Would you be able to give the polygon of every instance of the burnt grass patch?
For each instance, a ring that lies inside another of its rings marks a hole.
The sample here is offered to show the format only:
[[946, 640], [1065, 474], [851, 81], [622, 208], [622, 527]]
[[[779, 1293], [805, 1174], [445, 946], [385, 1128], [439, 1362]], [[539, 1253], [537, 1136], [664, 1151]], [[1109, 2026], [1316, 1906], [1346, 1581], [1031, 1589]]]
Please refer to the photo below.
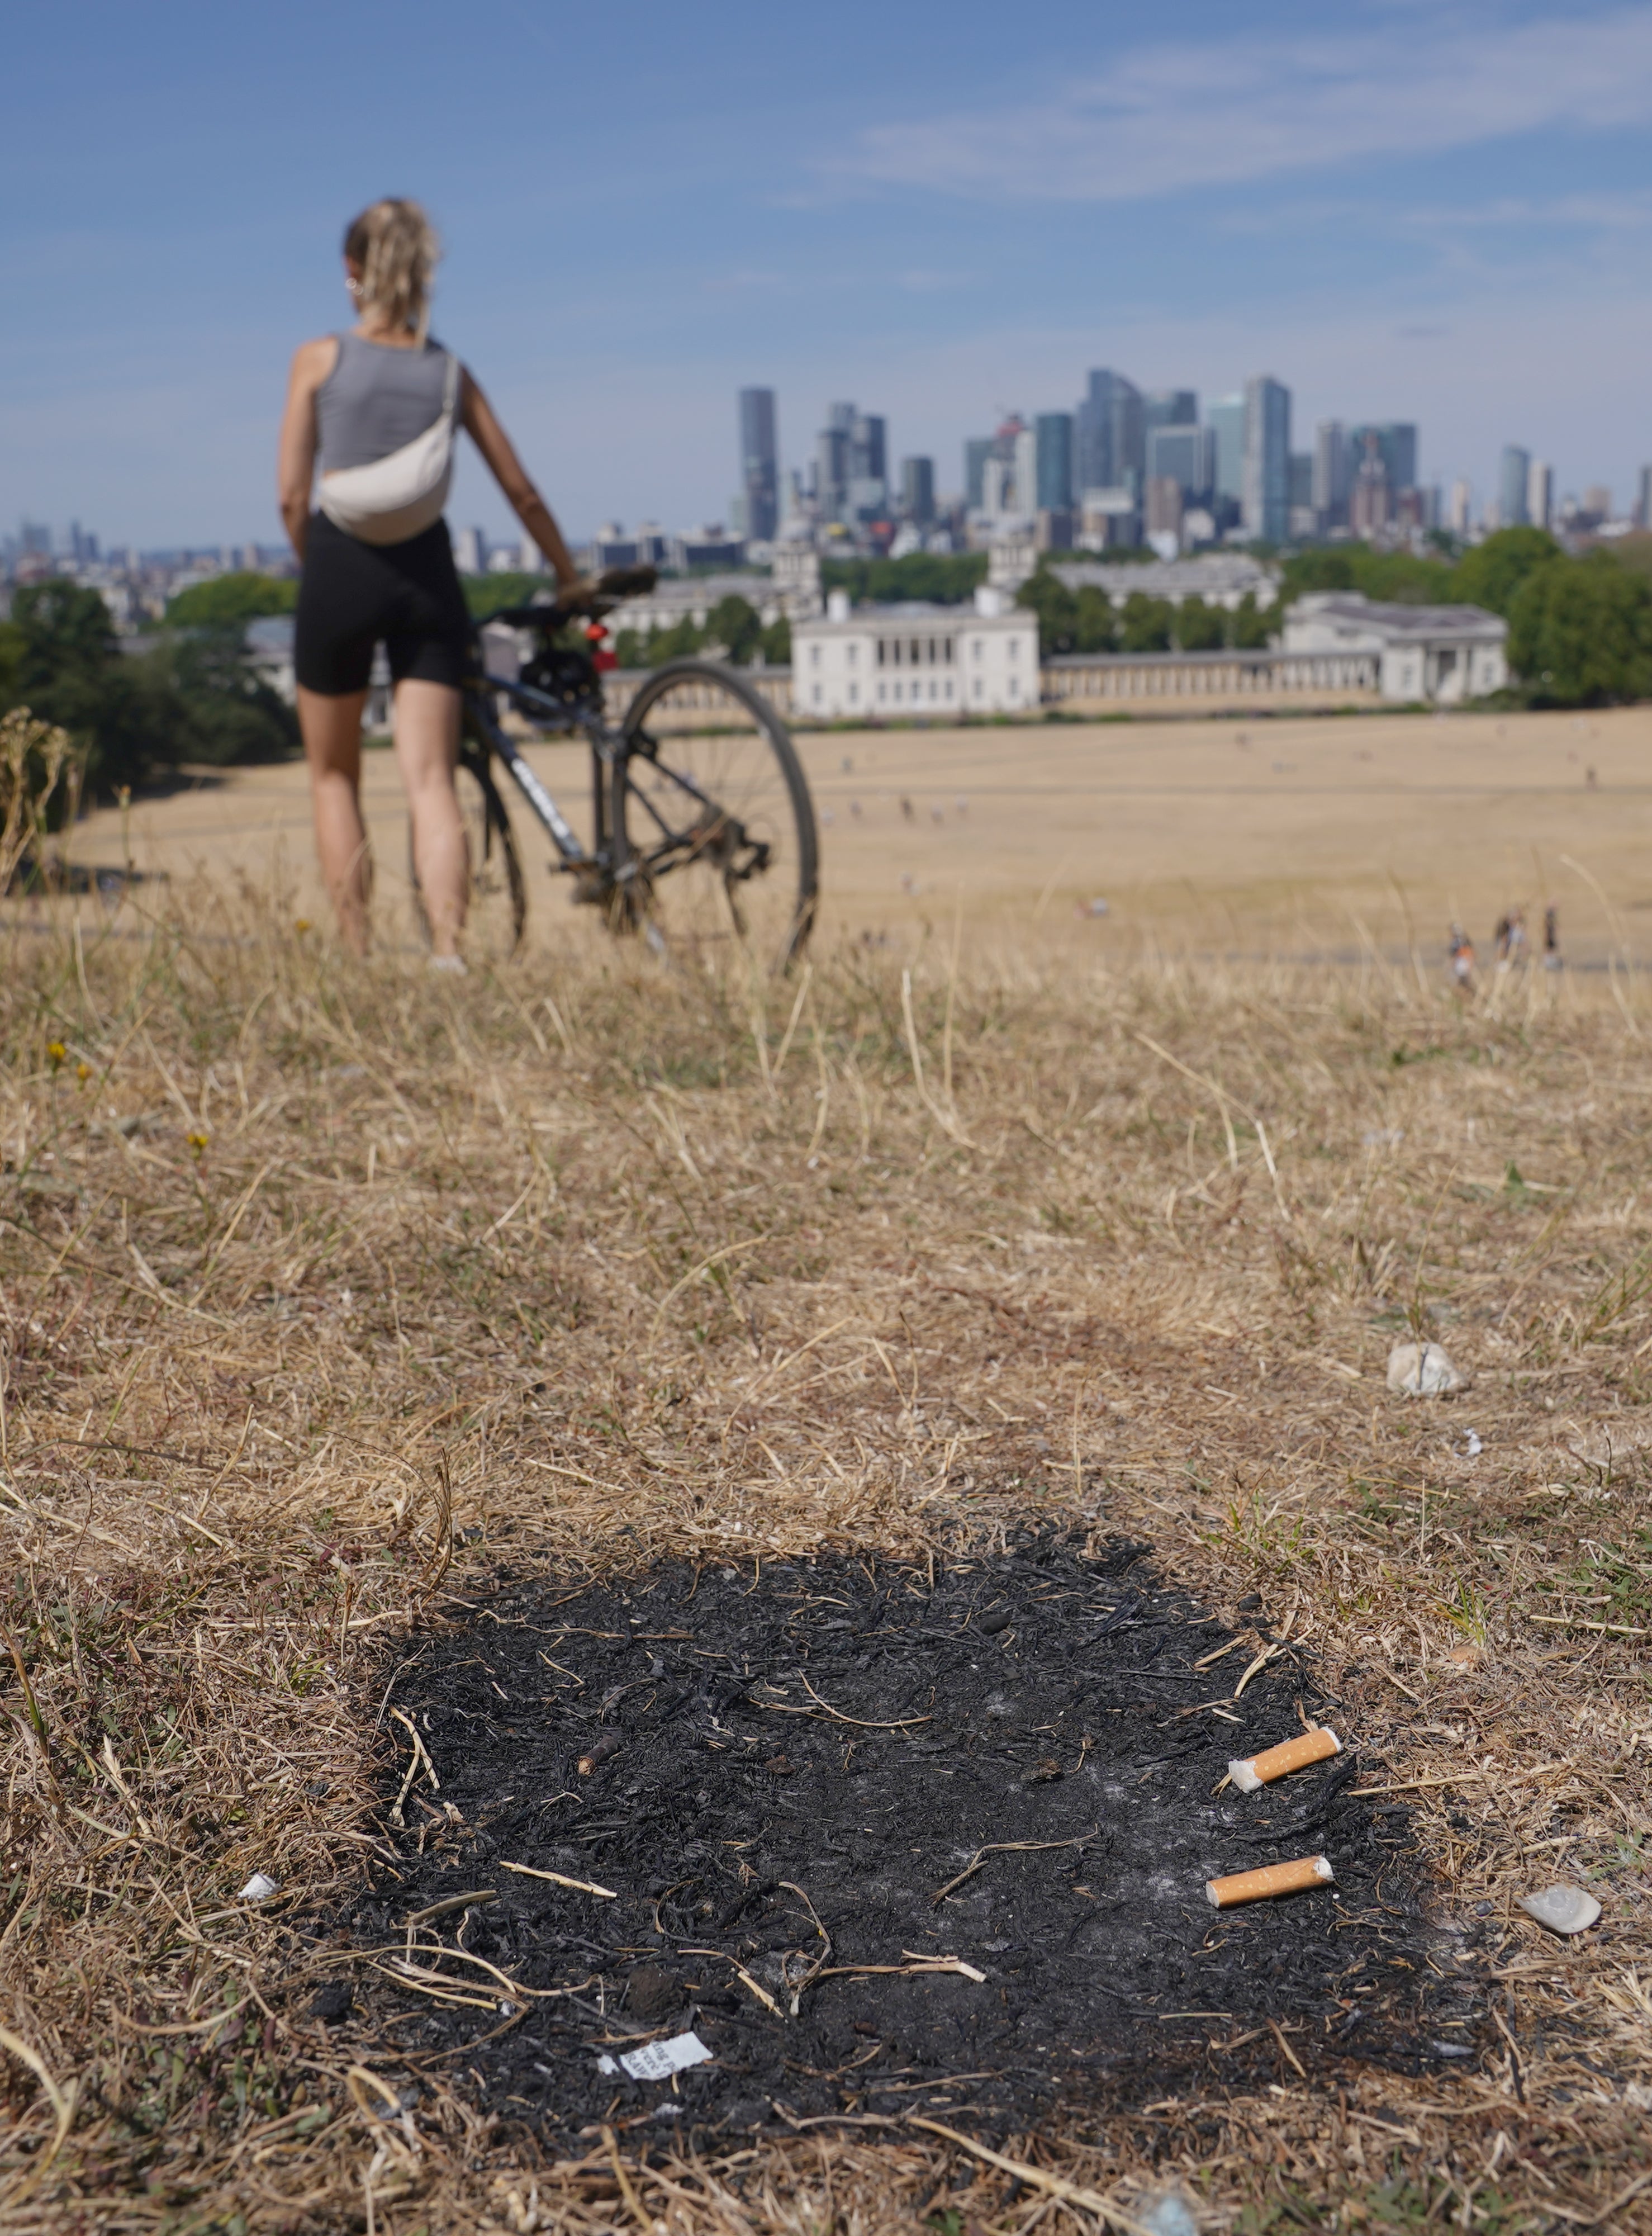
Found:
[[[607, 2125], [643, 2147], [841, 2122], [876, 2129], [920, 2116], [1001, 2138], [1039, 2121], [1308, 2078], [1333, 2088], [1358, 2063], [1414, 2074], [1477, 2061], [1486, 2019], [1468, 1967], [1474, 1935], [1440, 1916], [1403, 1805], [1365, 1797], [1356, 1735], [1261, 1608], [1232, 1628], [1150, 1569], [1141, 1546], [1032, 1530], [993, 1553], [959, 1551], [917, 1562], [833, 1555], [744, 1567], [671, 1562], [593, 1582], [515, 1578], [405, 1659], [391, 1687], [399, 1764], [383, 1832], [397, 1853], [332, 1930], [339, 1971], [315, 2008], [391, 2062], [470, 2077], [489, 2113], [581, 2149]], [[1345, 1753], [1248, 1798], [1218, 1786], [1229, 1761], [1295, 1734], [1303, 1720], [1342, 1722]], [[1218, 1914], [1204, 1896], [1210, 1877], [1322, 1851], [1333, 1859], [1336, 1887]], [[670, 2080], [633, 2080], [599, 2064], [692, 2029], [712, 2055]]]

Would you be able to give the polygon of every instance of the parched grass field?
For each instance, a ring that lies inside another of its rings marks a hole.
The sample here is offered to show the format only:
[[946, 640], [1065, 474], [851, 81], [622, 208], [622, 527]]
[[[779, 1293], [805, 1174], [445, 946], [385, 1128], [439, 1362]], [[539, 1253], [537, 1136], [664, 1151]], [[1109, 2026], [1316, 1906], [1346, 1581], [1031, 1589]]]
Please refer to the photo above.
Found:
[[[260, 873], [137, 887], [118, 911], [68, 901], [8, 920], [0, 1006], [0, 1707], [7, 1762], [0, 1868], [0, 2230], [644, 2232], [685, 2236], [1130, 2228], [1175, 2184], [1210, 2229], [1652, 2228], [1652, 1207], [1646, 1154], [1652, 1001], [1624, 957], [1640, 892], [1641, 713], [1534, 727], [1334, 722], [1035, 734], [1024, 747], [1066, 768], [1154, 765], [1187, 812], [1189, 899], [1177, 916], [1174, 814], [1133, 857], [1097, 805], [1094, 853], [1056, 876], [1078, 810], [1059, 806], [1036, 846], [1005, 807], [1001, 869], [985, 787], [1014, 733], [813, 740], [837, 906], [806, 973], [777, 988], [674, 974], [581, 928], [497, 974], [433, 982], [399, 944], [353, 965]], [[1434, 1875], [1440, 1947], [1460, 1947], [1485, 2007], [1473, 2058], [1404, 2068], [1281, 2049], [1272, 2080], [1229, 2088], [1214, 2027], [1208, 2088], [1118, 2114], [1074, 2110], [1005, 2144], [1015, 2175], [915, 2127], [816, 2127], [711, 2156], [604, 2139], [565, 2159], [489, 2109], [459, 2062], [409, 2062], [368, 2010], [336, 2029], [310, 2013], [332, 1953], [304, 1937], [386, 1866], [385, 1813], [412, 1762], [384, 1693], [397, 1660], [432, 1628], [470, 1619], [503, 1571], [586, 1578], [666, 1555], [744, 1567], [818, 1549], [940, 1559], [1032, 1522], [1148, 1542], [1157, 1569], [1242, 1629], [1250, 1594], [1305, 1656]], [[1613, 971], [1511, 974], [1465, 1002], [1442, 984], [1433, 919], [1456, 887], [1481, 932], [1534, 845], [1573, 924]], [[1249, 777], [1225, 858], [1206, 770], [1325, 754], [1391, 753], [1380, 803], [1412, 802], [1413, 854], [1352, 813], [1361, 762], [1316, 799]], [[1389, 1394], [1389, 1348], [1418, 1331], [1446, 1344], [1471, 1386], [1448, 1403]], [[1594, 1890], [1602, 1923], [1574, 1943], [1545, 1935], [1517, 1900], [1557, 1879]], [[941, 823], [899, 815], [926, 753], [970, 804]], [[921, 838], [950, 866], [879, 883]], [[1340, 878], [1371, 937], [1335, 927]], [[1413, 969], [1389, 867], [1419, 919]], [[254, 1871], [280, 1884], [266, 1904], [238, 1898]], [[1115, 903], [1104, 920], [1072, 914], [1092, 886]]]
[[[1594, 963], [1632, 948], [1652, 911], [1652, 707], [1583, 714], [1306, 714], [800, 733], [797, 740], [823, 818], [825, 929], [901, 939], [929, 924], [949, 928], [961, 901], [969, 943], [1069, 940], [1075, 957], [1118, 961], [1151, 951], [1310, 956], [1418, 950], [1433, 966], [1453, 917], [1465, 924], [1485, 956], [1497, 917], [1519, 903], [1537, 934], [1545, 903], [1557, 904], [1566, 951]], [[210, 774], [121, 815], [109, 808], [79, 826], [75, 848], [83, 863], [165, 872], [177, 885], [201, 868], [220, 882], [243, 875], [262, 886], [278, 863], [298, 914], [324, 913], [312, 877], [305, 773], [292, 766]], [[366, 754], [364, 789], [386, 937], [410, 939], [405, 814], [390, 752]], [[513, 794], [512, 812], [529, 870], [534, 946], [564, 954], [572, 937], [567, 888], [545, 873], [551, 849]], [[588, 760], [574, 743], [531, 746], [535, 767], [581, 832], [588, 825]], [[1074, 911], [1103, 898], [1109, 915], [1078, 921]]]

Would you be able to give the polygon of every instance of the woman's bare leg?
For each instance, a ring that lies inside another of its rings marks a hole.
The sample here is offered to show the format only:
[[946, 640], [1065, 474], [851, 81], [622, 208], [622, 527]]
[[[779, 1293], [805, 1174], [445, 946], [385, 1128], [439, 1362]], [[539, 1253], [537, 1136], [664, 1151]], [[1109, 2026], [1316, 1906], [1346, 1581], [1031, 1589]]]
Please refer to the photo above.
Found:
[[469, 873], [466, 834], [454, 786], [462, 718], [460, 693], [449, 686], [410, 679], [396, 685], [394, 698], [395, 750], [412, 819], [414, 864], [430, 929], [433, 953], [440, 957], [456, 954], [468, 910]]
[[299, 687], [298, 694], [298, 715], [311, 776], [317, 846], [323, 878], [336, 911], [341, 937], [354, 953], [365, 954], [368, 942], [367, 907], [370, 884], [370, 858], [359, 805], [361, 726], [367, 693], [332, 696]]

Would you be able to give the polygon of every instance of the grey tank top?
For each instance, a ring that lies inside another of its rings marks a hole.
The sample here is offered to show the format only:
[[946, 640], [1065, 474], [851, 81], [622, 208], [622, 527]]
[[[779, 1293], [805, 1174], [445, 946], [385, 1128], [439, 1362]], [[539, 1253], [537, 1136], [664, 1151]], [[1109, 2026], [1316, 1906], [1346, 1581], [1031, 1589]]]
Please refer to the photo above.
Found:
[[374, 343], [347, 332], [338, 335], [339, 351], [334, 368], [315, 393], [320, 472], [326, 472], [372, 464], [409, 444], [433, 425], [441, 414], [449, 352], [432, 338], [421, 350]]

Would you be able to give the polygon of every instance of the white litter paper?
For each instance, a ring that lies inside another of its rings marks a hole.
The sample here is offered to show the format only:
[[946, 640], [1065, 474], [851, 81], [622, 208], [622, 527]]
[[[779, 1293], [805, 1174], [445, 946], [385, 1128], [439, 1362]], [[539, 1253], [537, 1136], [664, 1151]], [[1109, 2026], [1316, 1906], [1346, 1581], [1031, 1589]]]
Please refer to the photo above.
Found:
[[239, 1892], [239, 1899], [251, 1903], [259, 1903], [268, 1899], [279, 1891], [279, 1881], [263, 1872], [254, 1871]]
[[609, 2075], [621, 2069], [632, 2079], [640, 2081], [662, 2080], [712, 2057], [713, 2054], [692, 2029], [665, 2041], [649, 2043], [633, 2052], [622, 2054], [617, 2062], [606, 2055], [598, 2060], [598, 2072]]

